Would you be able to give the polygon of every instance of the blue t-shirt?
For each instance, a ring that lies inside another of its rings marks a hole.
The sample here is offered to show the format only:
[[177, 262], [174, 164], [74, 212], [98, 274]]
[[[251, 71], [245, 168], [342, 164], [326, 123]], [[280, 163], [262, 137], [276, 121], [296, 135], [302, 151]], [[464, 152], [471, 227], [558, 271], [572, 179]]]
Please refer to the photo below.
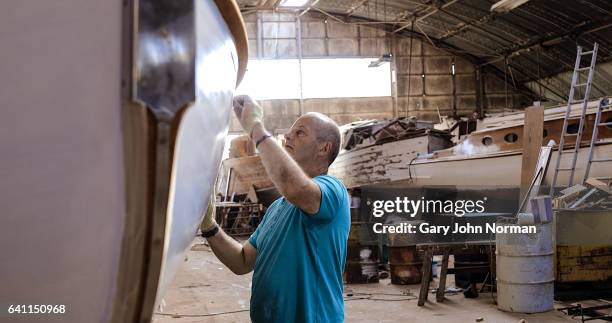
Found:
[[309, 215], [282, 197], [276, 200], [268, 209], [262, 222], [248, 240], [257, 250], [257, 255], [252, 282], [252, 292], [250, 304], [251, 320], [256, 323], [293, 322], [344, 322], [344, 310], [342, 275], [345, 263], [347, 242], [350, 226], [349, 199], [346, 187], [337, 179], [327, 175], [321, 175], [313, 179], [319, 186], [322, 194], [319, 212], [313, 215]]

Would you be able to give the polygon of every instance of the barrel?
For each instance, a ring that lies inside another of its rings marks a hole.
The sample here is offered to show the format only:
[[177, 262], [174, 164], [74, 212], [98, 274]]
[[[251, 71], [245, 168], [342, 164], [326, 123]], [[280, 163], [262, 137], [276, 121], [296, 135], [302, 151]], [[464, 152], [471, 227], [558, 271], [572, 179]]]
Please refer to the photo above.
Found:
[[[398, 233], [396, 234], [388, 233], [389, 253], [389, 258], [391, 282], [393, 284], [401, 285], [412, 284], [417, 284], [421, 282], [422, 274], [422, 266], [423, 264], [422, 257], [417, 253], [416, 242], [413, 234], [405, 233]], [[411, 221], [418, 225], [419, 221]]]
[[397, 247], [389, 246], [389, 258], [391, 282], [393, 284], [401, 285], [412, 284], [417, 284], [421, 282], [422, 272], [422, 267], [423, 263], [416, 250], [416, 246], [401, 246]]
[[349, 284], [362, 283], [378, 283], [378, 246], [371, 246], [363, 245], [356, 241], [349, 240], [347, 247], [347, 259], [344, 272], [344, 281]]
[[344, 271], [344, 281], [349, 284], [364, 283], [377, 283], [379, 280], [378, 274], [379, 254], [378, 242], [372, 232], [372, 224], [361, 217], [360, 207], [350, 207], [351, 223], [347, 246], [347, 259]]
[[[526, 313], [535, 313], [548, 311], [553, 309], [554, 284], [553, 259], [552, 227], [551, 223], [535, 225], [536, 233], [496, 233], [497, 289], [497, 296], [498, 308], [504, 311]], [[511, 226], [515, 224], [498, 223], [498, 226]]]

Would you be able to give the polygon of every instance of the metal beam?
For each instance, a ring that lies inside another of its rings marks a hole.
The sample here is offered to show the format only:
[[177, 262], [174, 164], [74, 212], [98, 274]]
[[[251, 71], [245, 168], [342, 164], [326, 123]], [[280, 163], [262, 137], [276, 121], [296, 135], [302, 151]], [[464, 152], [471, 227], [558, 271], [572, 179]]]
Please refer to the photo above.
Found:
[[346, 13], [347, 17], [349, 17], [358, 9], [367, 3], [370, 0], [359, 0], [352, 6], [349, 9]]
[[[428, 5], [428, 8], [434, 9], [424, 14], [416, 13], [415, 12], [413, 19], [415, 22], [419, 22], [436, 13], [441, 9], [444, 9], [455, 3], [460, 0], [452, 0], [440, 6]], [[412, 25], [409, 23], [393, 31], [393, 33], [396, 33], [407, 28]], [[426, 10], [428, 9], [423, 9]]]
[[315, 0], [310, 2], [312, 3], [303, 11], [299, 14], [298, 13], [298, 17], [300, 17], [304, 15], [305, 14], [317, 4], [320, 0]]
[[460, 26], [457, 26], [455, 29], [447, 31], [447, 32], [439, 37], [439, 39], [444, 40], [453, 36], [463, 31], [464, 30], [473, 26], [478, 26], [486, 23], [496, 16], [496, 13], [492, 13], [490, 14], [477, 19], [470, 22], [464, 23]]
[[[562, 68], [555, 72], [555, 71], [538, 76], [524, 80], [521, 80], [522, 83], [533, 82], [537, 80], [541, 80], [545, 78], [553, 78], [558, 79], [560, 83], [563, 83], [569, 90], [571, 83], [557, 76], [562, 73], [569, 72], [573, 71], [574, 65], [571, 65], [565, 62], [559, 57], [553, 54], [546, 52], [542, 50], [540, 53], [545, 56], [547, 56], [551, 59], [561, 62], [563, 66], [564, 65], [569, 68]], [[598, 91], [605, 94], [606, 92], [596, 84], [593, 81], [592, 86]], [[528, 60], [532, 63], [537, 64], [537, 62], [533, 62], [533, 60], [526, 57], [522, 57]], [[597, 69], [593, 71], [598, 75]]]
[[[490, 32], [476, 25], [472, 25], [473, 28], [482, 32], [481, 36], [484, 37], [494, 38], [502, 42], [512, 43], [514, 42], [505, 38]], [[459, 16], [443, 9], [441, 9], [442, 12], [460, 21], [465, 24], [469, 24], [470, 22]]]
[[[558, 92], [550, 88], [545, 84], [542, 83], [541, 80], [533, 80], [533, 82], [535, 82], [552, 93], [565, 100], [569, 98], [565, 95], [561, 94]], [[520, 69], [508, 62], [507, 66], [522, 74], [527, 76], [529, 78], [534, 77], [534, 75], [528, 73], [521, 69]]]
[[608, 16], [601, 20], [596, 22], [582, 22], [567, 30], [557, 34], [547, 37], [541, 37], [521, 46], [515, 46], [501, 50], [499, 57], [486, 61], [483, 65], [491, 64], [502, 60], [506, 57], [511, 57], [519, 55], [523, 52], [528, 51], [539, 46], [545, 47], [548, 46], [553, 46], [567, 39], [579, 37], [583, 35], [604, 29], [612, 26], [612, 16]]

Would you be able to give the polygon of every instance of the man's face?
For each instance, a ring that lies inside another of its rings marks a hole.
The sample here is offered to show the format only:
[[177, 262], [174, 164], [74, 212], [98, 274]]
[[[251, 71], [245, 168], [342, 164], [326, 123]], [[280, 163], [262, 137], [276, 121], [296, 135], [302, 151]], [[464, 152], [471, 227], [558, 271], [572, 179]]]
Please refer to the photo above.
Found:
[[289, 131], [285, 136], [284, 148], [288, 153], [299, 165], [303, 167], [316, 160], [317, 154], [320, 154], [319, 149], [321, 144], [317, 141], [316, 132], [316, 120], [312, 117], [308, 116], [304, 116], [297, 119]]

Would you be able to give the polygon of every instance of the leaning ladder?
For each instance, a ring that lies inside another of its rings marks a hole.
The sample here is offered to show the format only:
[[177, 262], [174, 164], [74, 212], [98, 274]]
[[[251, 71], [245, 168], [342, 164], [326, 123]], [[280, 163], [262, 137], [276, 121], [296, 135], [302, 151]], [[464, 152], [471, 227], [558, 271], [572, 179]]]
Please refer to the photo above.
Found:
[[[598, 139], [599, 127], [604, 126], [612, 127], [612, 122], [601, 122], [603, 110], [612, 107], [610, 103], [608, 98], [603, 98], [598, 106], [591, 139], [588, 156], [588, 160], [585, 169], [585, 173], [583, 179], [584, 183], [588, 178], [591, 166], [593, 162], [612, 162], [612, 158], [605, 158], [593, 159], [593, 155], [594, 149], [595, 144]], [[604, 179], [604, 178], [599, 178], [597, 179]], [[605, 178], [606, 180], [611, 178]]]
[[[598, 47], [596, 42], [592, 51], [583, 51], [581, 46], [578, 47], [574, 71], [573, 72], [572, 79], [566, 112], [558, 150], [558, 155], [550, 190], [550, 195], [553, 196], [555, 192], [555, 188], [559, 172], [562, 171], [570, 171], [568, 186], [572, 186], [581, 139], [585, 123], [585, 118], [590, 91], [595, 65]], [[575, 137], [573, 149], [569, 146], [568, 153], [572, 153], [571, 162], [571, 167], [560, 168], [561, 161], [565, 147], [565, 141], [566, 137]], [[582, 104], [582, 110], [579, 118], [571, 117], [572, 104]], [[567, 129], [570, 120], [576, 120], [579, 119], [579, 126], [576, 133], [568, 133]], [[591, 55], [591, 61], [589, 67], [581, 67], [581, 62], [582, 56]], [[584, 87], [583, 98], [578, 100], [574, 100], [576, 89]], [[578, 83], [581, 71], [588, 71], [587, 81], [584, 83]]]

